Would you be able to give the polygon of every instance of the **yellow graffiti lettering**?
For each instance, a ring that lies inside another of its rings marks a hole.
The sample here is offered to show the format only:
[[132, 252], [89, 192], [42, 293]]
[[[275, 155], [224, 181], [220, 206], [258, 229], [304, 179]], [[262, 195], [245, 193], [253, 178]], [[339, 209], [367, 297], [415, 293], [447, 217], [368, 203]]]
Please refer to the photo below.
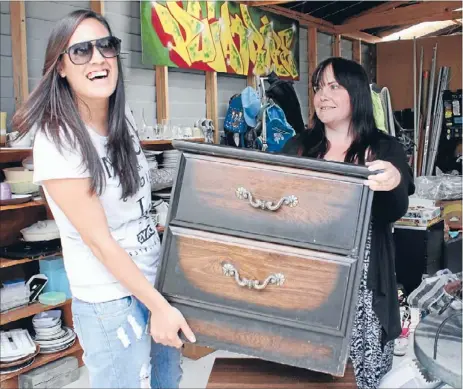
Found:
[[221, 21], [220, 28], [221, 38], [221, 42], [224, 54], [227, 59], [227, 64], [232, 68], [235, 73], [240, 74], [244, 74], [243, 64], [238, 50], [235, 45], [230, 29], [230, 25], [231, 23], [228, 5], [225, 1], [221, 7]]
[[259, 31], [255, 26], [252, 21], [252, 19], [249, 13], [249, 8], [245, 5], [241, 4], [240, 7], [241, 13], [243, 20], [244, 24], [247, 29], [247, 35], [249, 43], [249, 54], [251, 63], [256, 63], [257, 57], [257, 53], [263, 48], [264, 44], [264, 39], [259, 32]]
[[262, 61], [262, 63], [258, 64], [258, 68], [263, 69], [263, 73], [257, 73], [260, 75], [264, 74], [268, 74], [271, 70], [271, 48], [274, 44], [272, 38], [272, 30], [273, 32], [272, 26], [265, 15], [261, 20], [262, 26], [259, 31], [264, 38], [264, 45], [260, 52], [258, 56], [258, 60]]
[[[191, 42], [188, 46], [188, 51], [192, 62], [202, 62], [207, 63], [211, 61], [215, 56], [215, 52], [212, 35], [207, 19], [202, 21], [203, 29]], [[201, 49], [199, 48], [201, 43]]]
[[283, 30], [278, 33], [278, 36], [282, 39], [281, 50], [282, 52], [280, 58], [282, 64], [288, 72], [292, 77], [297, 77], [298, 75], [297, 65], [295, 61], [294, 57], [290, 49], [292, 45], [293, 41], [295, 37], [295, 32], [292, 28], [290, 29]]
[[241, 59], [244, 73], [249, 67], [250, 62], [249, 47], [249, 41], [246, 35], [247, 31], [242, 21], [237, 14], [231, 20], [231, 36], [239, 41], [239, 52]]
[[290, 76], [290, 74], [283, 64], [279, 61], [281, 60], [280, 55], [282, 51], [281, 46], [282, 48], [282, 41], [277, 34], [273, 30], [272, 34], [272, 38], [270, 46], [270, 54], [272, 62], [273, 70], [278, 74], [285, 77]]
[[187, 4], [187, 10], [186, 10], [188, 14], [197, 19], [201, 19], [201, 5], [199, 1], [188, 1]]
[[208, 65], [217, 72], [226, 72], [227, 70], [225, 58], [222, 49], [221, 41], [220, 36], [220, 24], [217, 20], [216, 22], [210, 24], [211, 31], [213, 40], [213, 44], [215, 49], [215, 57]]
[[214, 19], [216, 15], [215, 16], [216, 10], [216, 6], [215, 1], [207, 1], [207, 10], [208, 16], [207, 14], [208, 20], [210, 20]]
[[168, 9], [158, 3], [154, 2], [152, 6], [154, 7], [157, 14], [161, 22], [162, 27], [164, 31], [168, 34], [172, 36], [174, 42], [170, 42], [172, 46], [168, 48], [175, 50], [180, 57], [189, 65], [191, 65], [191, 62], [189, 58], [187, 48], [184, 40], [183, 39], [179, 25], [175, 19], [173, 18]]
[[167, 6], [173, 17], [181, 25], [185, 32], [185, 38], [184, 40], [186, 44], [190, 43], [193, 38], [201, 32], [202, 28], [202, 24], [199, 20], [192, 16], [175, 2], [171, 1], [167, 2]]
[[164, 6], [156, 2], [152, 3], [155, 11], [158, 15], [163, 31], [172, 37], [172, 42], [169, 42], [168, 49], [175, 51], [190, 67], [194, 63], [201, 63], [206, 64], [212, 69], [218, 72], [226, 72], [230, 67], [235, 74], [248, 75], [253, 68], [255, 74], [264, 75], [274, 70], [278, 76], [297, 78], [298, 74], [297, 64], [292, 51], [294, 41], [297, 37], [296, 31], [293, 27], [275, 32], [273, 24], [266, 15], [262, 16], [259, 21], [260, 28], [256, 27], [251, 16], [249, 8], [243, 4], [239, 4], [239, 12], [231, 16], [228, 2], [207, 1], [203, 8], [200, 1], [192, 1], [184, 2], [185, 8], [181, 7], [181, 2], [171, 1], [166, 1]]

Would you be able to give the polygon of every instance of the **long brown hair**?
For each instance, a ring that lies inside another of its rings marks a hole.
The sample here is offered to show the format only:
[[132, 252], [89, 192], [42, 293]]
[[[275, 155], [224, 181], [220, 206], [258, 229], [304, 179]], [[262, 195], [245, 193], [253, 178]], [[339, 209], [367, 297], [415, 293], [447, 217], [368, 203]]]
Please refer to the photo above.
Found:
[[[44, 131], [63, 154], [63, 144], [67, 143], [75, 150], [81, 150], [84, 165], [91, 177], [91, 192], [101, 195], [106, 182], [102, 163], [76, 105], [76, 97], [66, 78], [61, 77], [58, 70], [59, 63], [71, 37], [78, 26], [85, 19], [92, 18], [97, 20], [104, 25], [112, 36], [111, 28], [105, 18], [90, 10], [78, 10], [71, 13], [57, 23], [52, 31], [48, 41], [42, 78], [27, 100], [17, 111], [12, 120], [12, 125], [23, 135], [30, 131], [34, 126], [38, 126], [37, 131]], [[107, 152], [116, 176], [120, 179], [122, 190], [122, 198], [134, 195], [138, 189], [140, 182], [140, 178], [137, 169], [137, 159], [131, 135], [125, 113], [125, 96], [121, 60], [117, 56], [118, 74], [116, 89], [109, 99], [108, 132]]]

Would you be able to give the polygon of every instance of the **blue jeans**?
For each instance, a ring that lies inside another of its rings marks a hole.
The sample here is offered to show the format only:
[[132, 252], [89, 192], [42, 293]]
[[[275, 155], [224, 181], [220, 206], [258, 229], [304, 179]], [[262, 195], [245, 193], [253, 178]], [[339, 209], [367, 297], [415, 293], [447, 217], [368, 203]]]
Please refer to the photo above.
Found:
[[73, 299], [72, 310], [75, 329], [84, 352], [83, 359], [90, 375], [90, 384], [92, 388], [148, 388], [157, 389], [165, 388], [174, 389], [179, 387], [179, 383], [182, 375], [180, 350], [155, 343], [149, 333], [148, 323], [149, 311], [136, 297], [129, 296], [121, 299], [102, 303], [87, 303], [77, 299]]

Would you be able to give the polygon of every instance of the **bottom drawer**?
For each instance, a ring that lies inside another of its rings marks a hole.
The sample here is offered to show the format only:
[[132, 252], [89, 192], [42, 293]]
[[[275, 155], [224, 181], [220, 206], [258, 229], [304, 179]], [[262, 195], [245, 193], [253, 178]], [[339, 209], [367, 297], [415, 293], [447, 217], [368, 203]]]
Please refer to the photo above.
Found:
[[170, 225], [166, 233], [162, 258], [162, 265], [158, 275], [157, 288], [175, 306], [181, 310], [202, 345], [257, 356], [261, 358], [341, 376], [347, 360], [353, 311], [356, 304], [356, 289], [359, 267], [356, 259], [342, 256], [200, 231]]
[[284, 326], [278, 323], [262, 322], [243, 317], [231, 316], [229, 314], [203, 310], [188, 303], [180, 303], [175, 300], [170, 302], [181, 311], [195, 335], [197, 339], [196, 345], [211, 347], [216, 350], [221, 350], [233, 352], [283, 364], [325, 373], [335, 376], [343, 376], [347, 362], [350, 340], [340, 337], [333, 337], [297, 328]]

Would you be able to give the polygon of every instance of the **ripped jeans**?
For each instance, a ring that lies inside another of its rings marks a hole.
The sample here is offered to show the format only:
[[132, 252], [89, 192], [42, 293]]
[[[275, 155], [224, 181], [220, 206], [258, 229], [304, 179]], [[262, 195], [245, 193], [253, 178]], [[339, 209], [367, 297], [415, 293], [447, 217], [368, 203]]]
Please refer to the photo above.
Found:
[[120, 299], [102, 303], [88, 303], [74, 298], [72, 305], [73, 320], [75, 329], [84, 352], [83, 359], [89, 373], [91, 388], [130, 388], [175, 389], [179, 387], [179, 383], [182, 375], [180, 350], [155, 343], [149, 334], [148, 321], [148, 309], [135, 297], [130, 296]]

